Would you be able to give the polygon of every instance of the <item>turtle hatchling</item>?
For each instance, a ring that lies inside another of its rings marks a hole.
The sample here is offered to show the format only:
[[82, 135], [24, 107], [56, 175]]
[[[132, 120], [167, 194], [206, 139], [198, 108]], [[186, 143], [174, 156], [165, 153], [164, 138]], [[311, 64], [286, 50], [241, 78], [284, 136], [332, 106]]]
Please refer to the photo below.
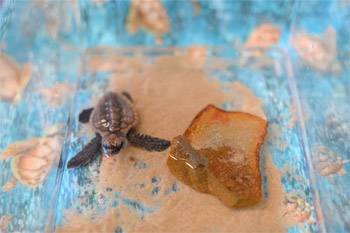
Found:
[[130, 95], [126, 92], [119, 93], [111, 92], [107, 92], [99, 101], [96, 107], [83, 110], [79, 115], [79, 121], [82, 123], [86, 123], [91, 122], [93, 128], [95, 129], [96, 135], [79, 153], [68, 162], [68, 168], [72, 168], [87, 164], [97, 157], [98, 154], [102, 151], [104, 155], [108, 157], [117, 154], [121, 149], [125, 148], [128, 142], [133, 145], [144, 149], [148, 151], [162, 151], [166, 149], [170, 146], [170, 141], [138, 133], [135, 128], [138, 121], [138, 117], [132, 103], [133, 101]]

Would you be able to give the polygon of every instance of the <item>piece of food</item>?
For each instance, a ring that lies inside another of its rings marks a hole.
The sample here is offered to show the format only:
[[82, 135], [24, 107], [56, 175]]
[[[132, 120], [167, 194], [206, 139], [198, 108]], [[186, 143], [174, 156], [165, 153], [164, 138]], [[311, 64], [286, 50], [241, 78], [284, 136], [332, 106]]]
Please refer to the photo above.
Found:
[[209, 192], [208, 188], [207, 179], [207, 173], [208, 159], [193, 148], [190, 144], [188, 140], [185, 136], [180, 135], [174, 138], [171, 144], [170, 153], [168, 161], [168, 165], [172, 173], [182, 182], [190, 186], [196, 190], [202, 192]]
[[257, 204], [262, 198], [261, 176], [259, 165], [260, 149], [267, 131], [267, 121], [261, 118], [247, 113], [239, 112], [229, 112], [219, 109], [212, 105], [209, 105], [197, 115], [183, 136], [174, 137], [170, 150], [170, 154], [167, 163], [172, 174], [184, 183], [201, 192], [210, 193], [214, 195], [227, 205], [233, 207], [247, 207]]

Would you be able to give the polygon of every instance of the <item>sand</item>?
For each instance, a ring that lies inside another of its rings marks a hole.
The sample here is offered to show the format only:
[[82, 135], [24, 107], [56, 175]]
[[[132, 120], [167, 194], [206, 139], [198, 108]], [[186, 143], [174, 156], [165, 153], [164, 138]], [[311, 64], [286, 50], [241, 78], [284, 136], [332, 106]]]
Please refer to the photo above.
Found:
[[[264, 174], [268, 176], [268, 197], [257, 207], [239, 210], [228, 208], [213, 196], [197, 192], [190, 188], [178, 182], [170, 173], [166, 164], [168, 151], [160, 152], [148, 152], [129, 146], [117, 156], [110, 158], [103, 158], [98, 179], [96, 179], [96, 191], [112, 198], [105, 190], [110, 188], [131, 200], [136, 200], [144, 206], [150, 208], [154, 212], [142, 216], [136, 211], [130, 209], [122, 203], [116, 208], [110, 207], [105, 214], [92, 221], [91, 217], [97, 212], [89, 212], [79, 215], [73, 208], [66, 211], [64, 224], [59, 228], [57, 232], [117, 232], [120, 228], [125, 232], [273, 232], [286, 232], [282, 217], [283, 213], [283, 192], [280, 183], [280, 173], [273, 165], [270, 153], [262, 152], [266, 162]], [[210, 103], [220, 107], [224, 103], [230, 103], [231, 110], [242, 110], [265, 117], [261, 102], [252, 92], [249, 88], [238, 82], [230, 83], [224, 87], [220, 85], [214, 77], [209, 78], [202, 68], [203, 62], [195, 65], [192, 55], [163, 56], [148, 64], [141, 59], [124, 58], [123, 69], [130, 72], [119, 72], [110, 78], [110, 89], [116, 91], [128, 91], [132, 96], [137, 110], [141, 119], [138, 126], [140, 132], [169, 139], [183, 133], [195, 115], [204, 107]], [[156, 195], [151, 194], [156, 186], [158, 191]], [[171, 191], [175, 184], [177, 191]]]

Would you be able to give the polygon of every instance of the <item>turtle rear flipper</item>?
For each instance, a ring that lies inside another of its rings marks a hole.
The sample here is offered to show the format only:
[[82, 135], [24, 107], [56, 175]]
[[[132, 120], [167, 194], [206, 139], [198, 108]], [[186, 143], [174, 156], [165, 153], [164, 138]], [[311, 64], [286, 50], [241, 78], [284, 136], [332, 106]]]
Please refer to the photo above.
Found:
[[133, 100], [131, 96], [128, 92], [122, 92], [122, 96], [123, 95], [132, 102], [133, 102]]
[[82, 165], [86, 165], [96, 158], [101, 148], [101, 141], [102, 139], [100, 135], [96, 133], [96, 137], [91, 140], [79, 153], [71, 159], [69, 160], [67, 168], [72, 168], [77, 167]]
[[79, 114], [79, 122], [82, 123], [88, 123], [90, 119], [91, 114], [93, 110], [93, 108], [89, 108], [84, 110]]
[[130, 129], [127, 135], [127, 138], [130, 143], [137, 147], [143, 148], [144, 149], [148, 151], [163, 151], [167, 149], [170, 145], [170, 141], [150, 136], [137, 133], [135, 129], [131, 128], [133, 129]]

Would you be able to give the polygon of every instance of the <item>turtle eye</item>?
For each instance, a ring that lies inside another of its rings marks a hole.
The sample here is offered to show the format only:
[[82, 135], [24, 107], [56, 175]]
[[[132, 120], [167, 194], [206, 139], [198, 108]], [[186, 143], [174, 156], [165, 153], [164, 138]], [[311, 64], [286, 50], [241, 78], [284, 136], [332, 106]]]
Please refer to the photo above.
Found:
[[121, 144], [116, 145], [113, 149], [113, 153], [115, 154], [119, 152], [124, 146], [124, 142], [119, 143]]
[[103, 150], [107, 150], [106, 151], [113, 149], [112, 148], [110, 145], [106, 144], [104, 144], [103, 146], [102, 144]]
[[112, 152], [112, 148], [108, 145], [104, 144], [103, 146], [102, 144], [102, 149], [104, 154], [108, 156], [109, 156], [113, 153], [110, 152]]

